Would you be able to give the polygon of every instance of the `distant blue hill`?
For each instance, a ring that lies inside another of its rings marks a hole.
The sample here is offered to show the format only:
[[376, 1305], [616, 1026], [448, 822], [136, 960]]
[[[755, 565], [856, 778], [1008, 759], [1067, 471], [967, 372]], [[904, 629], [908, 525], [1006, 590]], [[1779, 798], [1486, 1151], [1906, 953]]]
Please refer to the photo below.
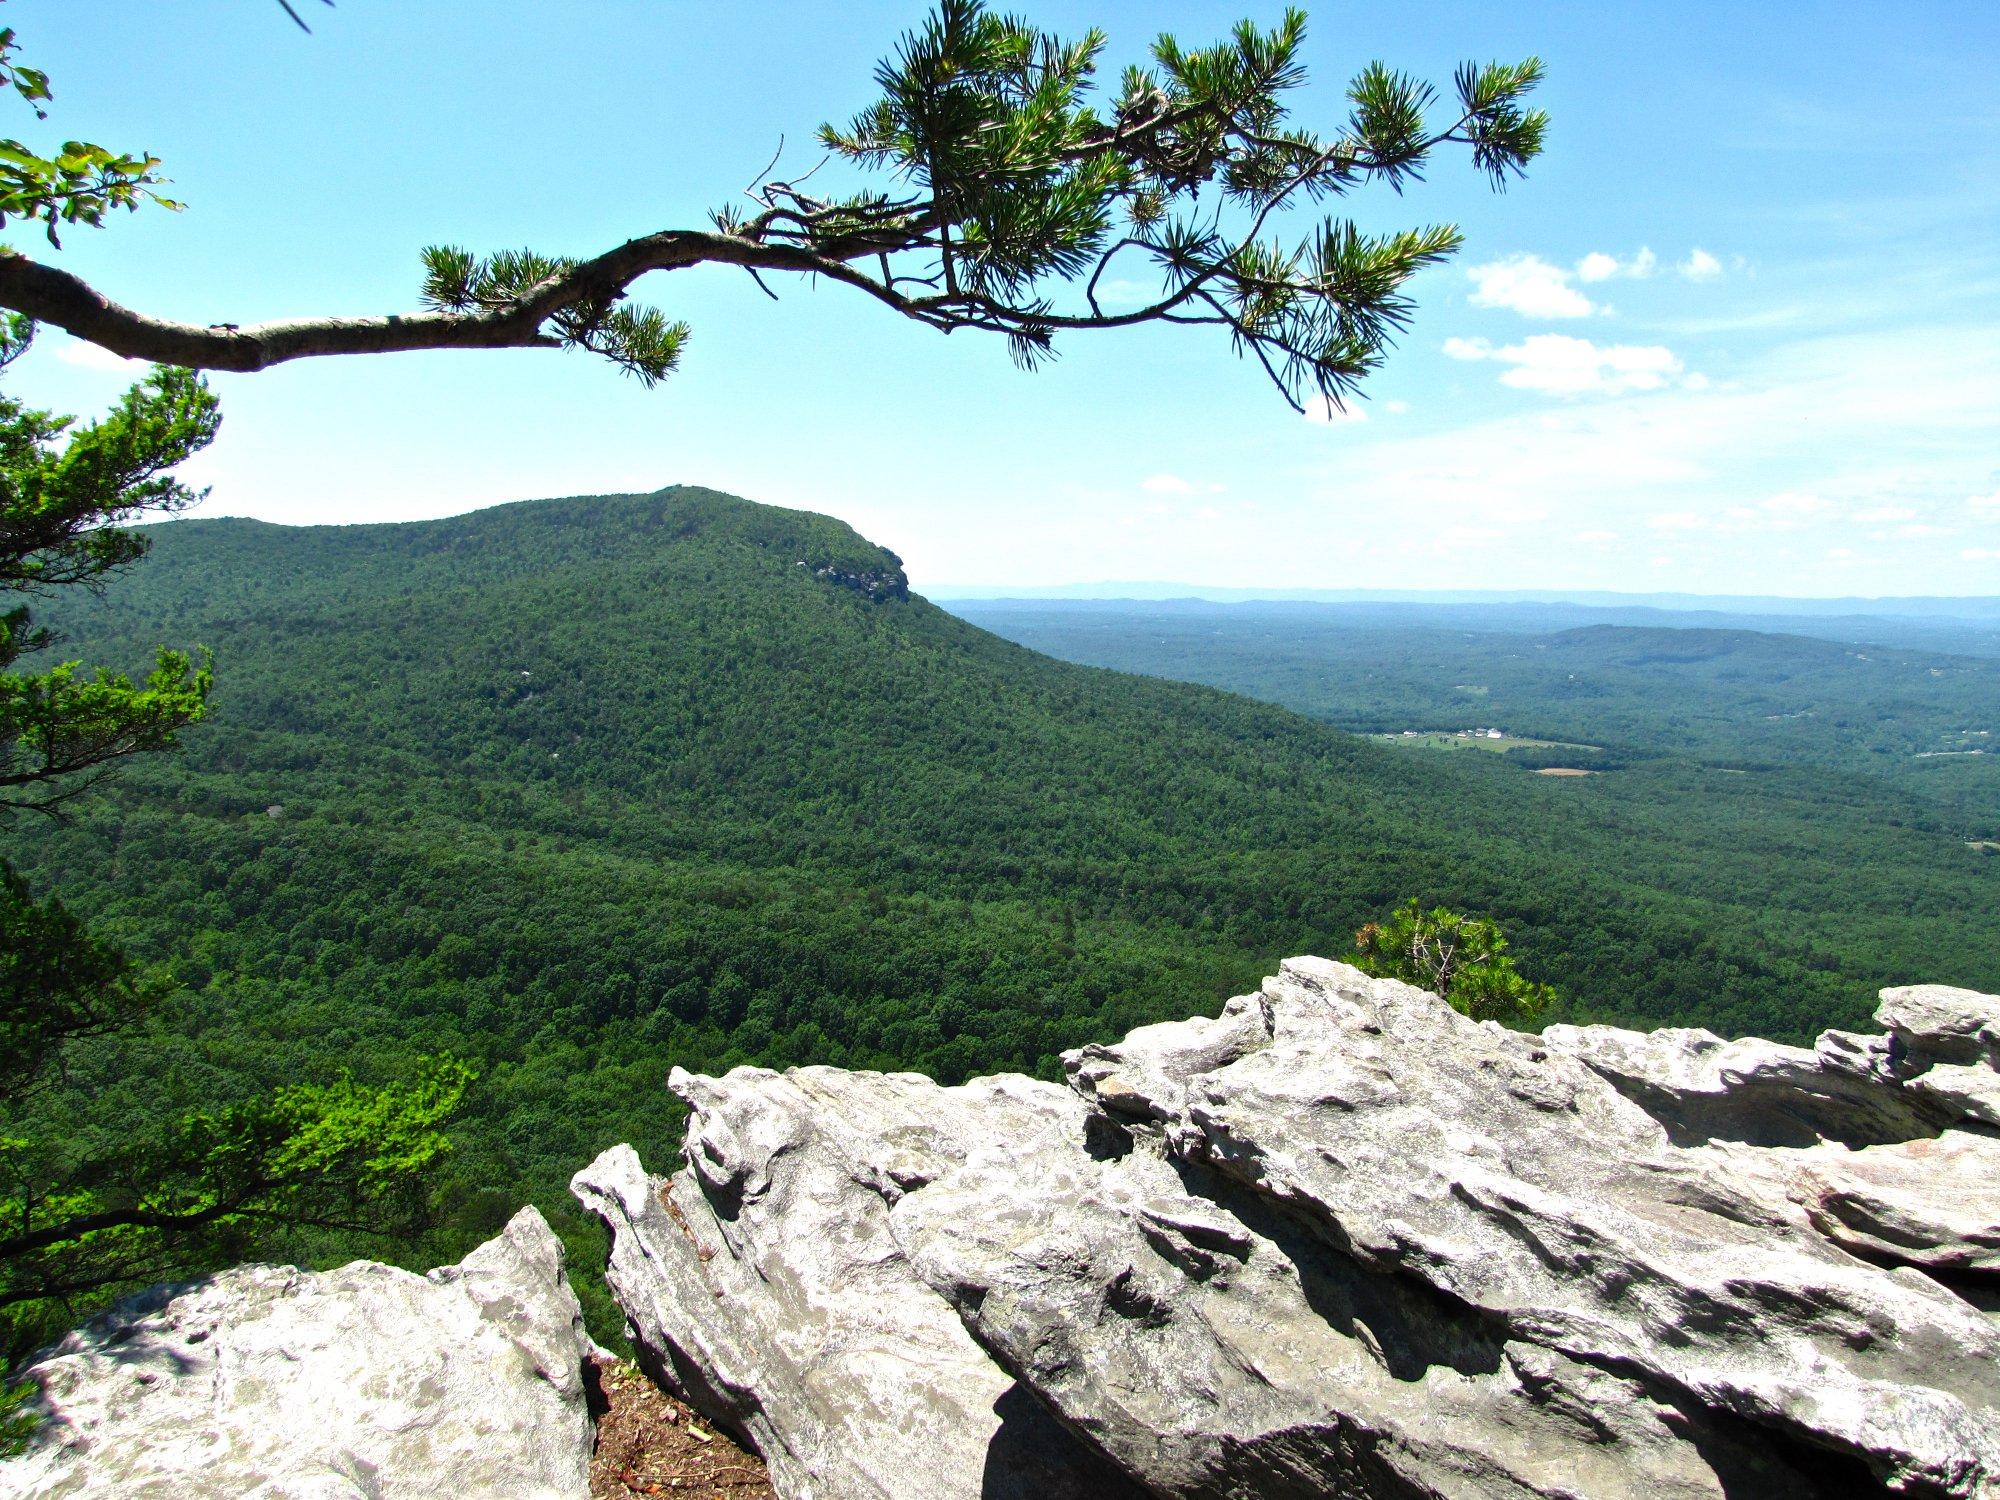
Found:
[[1814, 598], [1767, 595], [1717, 595], [1570, 590], [1451, 591], [1381, 590], [1324, 590], [1304, 588], [1246, 588], [1170, 582], [1100, 581], [1046, 586], [926, 584], [920, 590], [932, 600], [999, 599], [1121, 600], [1350, 604], [1372, 603], [1455, 605], [1567, 604], [1602, 609], [1762, 615], [1936, 617], [2000, 622], [2000, 596], [1855, 596]]
[[[2000, 658], [2000, 600], [1981, 598], [1850, 600], [1794, 600], [1715, 596], [1601, 594], [1563, 598], [1494, 593], [1326, 597], [1321, 599], [1248, 597], [1234, 600], [1182, 594], [1174, 597], [1019, 595], [979, 597], [930, 588], [923, 591], [955, 613], [1019, 639], [999, 622], [1057, 615], [1191, 619], [1206, 615], [1242, 621], [1261, 619], [1275, 627], [1287, 620], [1301, 628], [1456, 629], [1508, 634], [1537, 634], [1595, 626], [1777, 632], [1849, 643]], [[1655, 601], [1688, 600], [1684, 607]]]

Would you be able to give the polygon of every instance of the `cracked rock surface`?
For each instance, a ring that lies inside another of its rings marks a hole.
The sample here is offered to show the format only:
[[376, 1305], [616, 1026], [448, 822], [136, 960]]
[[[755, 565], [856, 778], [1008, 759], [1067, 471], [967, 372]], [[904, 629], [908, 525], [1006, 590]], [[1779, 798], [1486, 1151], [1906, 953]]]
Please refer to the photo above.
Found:
[[1067, 1086], [1001, 1076], [946, 1089], [924, 1078], [812, 1068], [671, 1079], [693, 1109], [683, 1170], [654, 1178], [624, 1146], [606, 1153], [572, 1184], [614, 1235], [609, 1277], [651, 1370], [760, 1450], [785, 1497], [1352, 1496], [2000, 1496], [2000, 1326], [1987, 1311], [2000, 1284], [2000, 999], [1932, 986], [1885, 992], [1881, 1036], [1829, 1033], [1813, 1050], [1678, 1031], [1553, 1026], [1541, 1037], [1469, 1021], [1426, 993], [1318, 959], [1298, 959], [1217, 1016], [1151, 1027], [1066, 1055]]
[[0, 1464], [0, 1494], [45, 1497], [308, 1497], [316, 1499], [506, 1496], [532, 1500], [583, 1500], [593, 1436], [582, 1371], [587, 1345], [560, 1243], [537, 1211], [526, 1207], [494, 1238], [458, 1263], [423, 1275], [364, 1260], [318, 1274], [281, 1266], [244, 1265], [195, 1283], [157, 1288], [120, 1303], [55, 1346], [27, 1371], [47, 1420], [26, 1455]]

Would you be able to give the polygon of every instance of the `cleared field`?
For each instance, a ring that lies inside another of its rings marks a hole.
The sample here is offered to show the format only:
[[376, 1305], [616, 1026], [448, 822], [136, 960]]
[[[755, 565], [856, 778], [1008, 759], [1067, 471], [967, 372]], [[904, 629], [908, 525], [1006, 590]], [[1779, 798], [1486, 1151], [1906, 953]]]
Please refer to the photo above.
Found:
[[1600, 746], [1515, 736], [1493, 737], [1472, 731], [1428, 732], [1394, 732], [1373, 734], [1366, 737], [1382, 742], [1418, 748], [1483, 750], [1494, 753], [1505, 753], [1514, 749], [1557, 748], [1596, 751]]

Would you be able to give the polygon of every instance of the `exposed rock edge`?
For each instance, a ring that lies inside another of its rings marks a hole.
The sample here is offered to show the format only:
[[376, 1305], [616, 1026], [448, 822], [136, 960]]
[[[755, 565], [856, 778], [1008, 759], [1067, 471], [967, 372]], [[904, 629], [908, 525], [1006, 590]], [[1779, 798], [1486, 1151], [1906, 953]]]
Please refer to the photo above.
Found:
[[1065, 1056], [1068, 1087], [1004, 1075], [946, 1089], [923, 1077], [811, 1068], [670, 1079], [693, 1110], [681, 1171], [651, 1177], [628, 1146], [605, 1152], [571, 1186], [613, 1233], [608, 1277], [651, 1372], [762, 1452], [785, 1497], [1382, 1496], [2000, 1496], [2000, 1330], [1990, 1313], [2000, 1260], [2000, 998], [1933, 986], [1884, 991], [1880, 1034], [1827, 1033], [1812, 1050], [1680, 1030], [1552, 1027], [1541, 1037], [1465, 1020], [1432, 994], [1304, 957], [1214, 1017], [1155, 1026]]
[[128, 1298], [67, 1337], [27, 1370], [46, 1421], [26, 1455], [0, 1464], [0, 1493], [27, 1496], [196, 1496], [379, 1497], [383, 1500], [504, 1496], [528, 1500], [579, 1500], [586, 1496], [594, 1424], [587, 1408], [583, 1363], [588, 1346], [559, 1240], [531, 1206], [461, 1262], [423, 1275], [363, 1260], [319, 1274], [285, 1266], [251, 1265]]

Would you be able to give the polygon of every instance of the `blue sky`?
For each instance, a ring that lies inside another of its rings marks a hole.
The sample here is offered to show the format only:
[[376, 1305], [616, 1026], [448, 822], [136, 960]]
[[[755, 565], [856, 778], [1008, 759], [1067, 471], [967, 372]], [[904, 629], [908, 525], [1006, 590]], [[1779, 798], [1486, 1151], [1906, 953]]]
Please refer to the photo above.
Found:
[[[837, 514], [906, 557], [916, 583], [1039, 584], [1118, 577], [1280, 588], [1595, 588], [1810, 594], [2000, 593], [2000, 5], [1980, 3], [1383, 3], [1314, 5], [1302, 120], [1333, 126], [1347, 77], [1374, 57], [1445, 82], [1457, 60], [1543, 56], [1552, 143], [1527, 180], [1497, 197], [1450, 157], [1404, 197], [1365, 192], [1343, 207], [1368, 228], [1451, 219], [1468, 233], [1464, 255], [1415, 283], [1421, 313], [1353, 420], [1300, 420], [1220, 340], [1164, 328], [1070, 340], [1054, 367], [1021, 375], [997, 342], [910, 326], [842, 289], [780, 284], [781, 304], [721, 269], [656, 276], [640, 290], [695, 328], [681, 372], [650, 394], [589, 355], [524, 351], [311, 361], [252, 376], [219, 376], [225, 430], [191, 475], [213, 487], [204, 513], [338, 523], [434, 516], [515, 498], [696, 483]], [[54, 118], [4, 127], [31, 142], [75, 136], [162, 155], [186, 213], [149, 212], [67, 238], [59, 260], [132, 306], [200, 322], [412, 308], [423, 243], [585, 253], [732, 201], [785, 138], [787, 167], [804, 170], [812, 128], [868, 101], [872, 64], [921, 13], [917, 4], [849, 4], [344, 0], [301, 36], [269, 0], [6, 0], [4, 18], [57, 85]], [[1106, 27], [1114, 69], [1164, 27], [1195, 43], [1276, 5], [1028, 4], [1054, 30]], [[100, 408], [131, 373], [51, 332], [12, 377], [19, 395], [66, 410]]]

